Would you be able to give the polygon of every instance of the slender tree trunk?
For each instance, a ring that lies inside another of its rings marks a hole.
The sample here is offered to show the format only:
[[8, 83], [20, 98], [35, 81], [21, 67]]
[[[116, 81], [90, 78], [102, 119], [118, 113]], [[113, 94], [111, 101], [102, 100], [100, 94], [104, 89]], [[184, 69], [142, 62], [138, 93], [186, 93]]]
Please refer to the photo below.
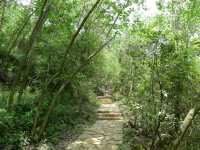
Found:
[[75, 41], [81, 30], [84, 26], [86, 22], [92, 13], [98, 5], [99, 4], [101, 0], [97, 0], [96, 2], [87, 14], [83, 20], [80, 24], [78, 28], [74, 34], [73, 35], [65, 51], [63, 59], [61, 62], [61, 66], [58, 72], [53, 76], [49, 82], [50, 84], [54, 79], [55, 78], [61, 74], [62, 74], [64, 66], [66, 61], [66, 57], [68, 52], [72, 47]]
[[6, 0], [1, 0], [0, 3], [1, 12], [0, 16], [1, 14], [0, 19], [0, 33], [2, 30], [2, 26], [3, 28], [5, 14], [6, 4]]
[[42, 101], [43, 103], [42, 99], [44, 98], [47, 91], [47, 88], [49, 84], [52, 80], [53, 77], [54, 79], [54, 76], [48, 80], [44, 86], [43, 88], [42, 86], [42, 92], [35, 102], [35, 107], [36, 109], [33, 121], [33, 125], [32, 129], [31, 134], [32, 139], [37, 140], [35, 137], [36, 133], [37, 133], [36, 129], [37, 127], [38, 121], [40, 118], [40, 112], [42, 108]]
[[[47, 18], [50, 8], [50, 3], [48, 3], [48, 0], [44, 0], [43, 6], [39, 17], [32, 31], [28, 41], [27, 45], [24, 50], [25, 50], [25, 60], [21, 63], [19, 68], [19, 72], [15, 81], [13, 81], [12, 87], [14, 90], [11, 91], [15, 91], [15, 85], [16, 87], [17, 82], [19, 82], [22, 78], [22, 82], [20, 88], [20, 92], [18, 98], [19, 100], [21, 98], [23, 94], [23, 90], [25, 89], [26, 85], [27, 77], [29, 73], [30, 69], [31, 63], [29, 58], [32, 51], [33, 46], [37, 37], [37, 36], [41, 30]], [[12, 104], [14, 99], [15, 92], [11, 92], [8, 104], [9, 104], [8, 107], [11, 107]], [[26, 70], [24, 72], [24, 74], [22, 74], [22, 70]]]
[[39, 18], [37, 21], [35, 26], [29, 39], [28, 44], [26, 48], [26, 56], [25, 60], [24, 65], [21, 66], [24, 66], [25, 64], [25, 74], [24, 72], [22, 79], [23, 77], [22, 85], [20, 87], [19, 93], [18, 100], [20, 100], [23, 94], [23, 92], [26, 87], [27, 79], [30, 71], [31, 65], [30, 54], [31, 56], [32, 49], [37, 37], [41, 30], [47, 18], [50, 8], [50, 4], [48, 4], [48, 0], [45, 0], [44, 2], [43, 9]]
[[[158, 136], [160, 141], [160, 134], [159, 130], [161, 125], [161, 121], [163, 121], [165, 114], [163, 117], [162, 114], [160, 114], [159, 116], [158, 114], [158, 119], [156, 121], [156, 126], [154, 134], [154, 137], [151, 144], [150, 150], [154, 150], [155, 148], [157, 138]], [[163, 112], [162, 111], [164, 98], [163, 89], [163, 88], [162, 84], [160, 80], [160, 74], [157, 68], [158, 67], [157, 65], [157, 61], [156, 64], [156, 71], [158, 78], [159, 87], [160, 93], [160, 104], [159, 113]]]
[[[83, 20], [80, 24], [77, 30], [72, 37], [70, 42], [69, 43], [69, 44], [66, 49], [65, 52], [63, 60], [61, 64], [60, 70], [50, 79], [49, 84], [53, 81], [55, 77], [62, 73], [64, 65], [65, 65], [65, 61], [67, 54], [67, 53], [72, 47], [75, 41], [81, 30], [84, 26], [84, 25], [92, 13], [98, 5], [99, 4], [101, 0], [97, 0], [96, 2], [87, 14]], [[38, 122], [39, 116], [39, 110], [40, 110], [38, 107], [38, 111], [35, 116], [33, 129], [32, 130], [32, 136], [35, 136], [35, 130]], [[42, 128], [45, 128], [47, 123], [46, 123], [48, 120], [49, 115], [50, 113], [47, 113], [48, 118], [47, 116], [45, 120], [47, 121], [44, 121], [43, 125], [44, 127]], [[50, 104], [49, 110], [51, 113], [52, 108], [53, 107], [55, 102], [54, 101], [56, 100], [52, 100], [52, 104]], [[39, 105], [38, 105], [40, 108], [42, 101], [41, 103], [40, 98], [38, 100]], [[60, 93], [59, 90], [58, 93]], [[43, 133], [43, 131], [40, 132]], [[62, 89], [61, 87], [60, 89]], [[43, 96], [39, 96], [41, 97]]]
[[13, 88], [14, 84], [11, 89], [11, 91], [8, 98], [7, 103], [7, 107], [10, 112], [13, 102], [15, 93], [15, 89], [14, 86]]
[[33, 11], [32, 13], [25, 18], [25, 22], [24, 23], [20, 28], [15, 30], [14, 32], [16, 32], [12, 35], [14, 35], [14, 39], [13, 40], [11, 39], [12, 42], [11, 43], [9, 46], [8, 51], [8, 53], [11, 53], [12, 49], [16, 46], [17, 42], [23, 31], [28, 24], [28, 23], [30, 20], [30, 19], [34, 13]]
[[192, 122], [195, 117], [196, 116], [200, 109], [200, 107], [195, 107], [191, 109], [190, 110], [184, 120], [181, 126], [181, 132], [179, 136], [177, 138], [173, 143], [173, 149], [176, 150], [177, 150], [181, 143], [181, 142], [183, 139], [187, 131], [192, 124]]
[[75, 41], [81, 30], [84, 26], [86, 22], [95, 9], [97, 7], [101, 0], [97, 0], [96, 2], [92, 7], [83, 20], [77, 30], [72, 37], [68, 45], [68, 46], [65, 51], [62, 63], [61, 64], [59, 72], [62, 73], [65, 65], [66, 59], [66, 57], [68, 52], [72, 47]]
[[69, 84], [70, 83], [71, 83], [75, 76], [84, 69], [91, 60], [99, 53], [100, 53], [103, 48], [108, 45], [113, 38], [111, 38], [111, 39], [104, 43], [97, 51], [90, 55], [86, 61], [79, 67], [77, 69], [68, 80], [64, 82], [56, 93], [52, 100], [52, 102], [51, 102], [46, 114], [43, 120], [43, 121], [39, 134], [38, 138], [39, 136], [39, 139], [42, 135], [47, 125], [49, 117], [55, 106], [55, 104], [60, 95], [63, 91]]
[[37, 132], [37, 129], [36, 131], [38, 122], [40, 116], [40, 112], [42, 108], [42, 99], [44, 96], [45, 92], [45, 91], [43, 91], [44, 93], [43, 93], [39, 96], [37, 101], [39, 102], [36, 107], [36, 109], [33, 121], [33, 126], [31, 132], [31, 137], [33, 140], [37, 140], [35, 136]]
[[[93, 58], [94, 57], [106, 46], [111, 42], [113, 38], [111, 38], [111, 39], [104, 43], [99, 49], [89, 56], [87, 60], [79, 67], [78, 68], [71, 76], [68, 80], [63, 83], [57, 92], [52, 100], [51, 104], [50, 104], [47, 112], [43, 120], [43, 122], [40, 129], [39, 134], [39, 138], [41, 137], [47, 125], [49, 117], [55, 106], [55, 104], [59, 96], [63, 91], [69, 84], [79, 72], [81, 72]], [[76, 38], [83, 27], [87, 20], [94, 10], [98, 5], [100, 2], [100, 0], [97, 0], [96, 2], [86, 16], [83, 20], [79, 27], [73, 36], [65, 52], [64, 58], [66, 58], [68, 50], [70, 50], [72, 47], [74, 43]], [[58, 74], [61, 74], [63, 70], [63, 68], [65, 64], [65, 60], [63, 60], [63, 62], [61, 64], [61, 69], [60, 69]], [[112, 23], [111, 29], [112, 29], [116, 22], [117, 22], [116, 18], [113, 25]], [[109, 34], [111, 31], [111, 30], [109, 30]], [[118, 16], [117, 18], [119, 18]]]

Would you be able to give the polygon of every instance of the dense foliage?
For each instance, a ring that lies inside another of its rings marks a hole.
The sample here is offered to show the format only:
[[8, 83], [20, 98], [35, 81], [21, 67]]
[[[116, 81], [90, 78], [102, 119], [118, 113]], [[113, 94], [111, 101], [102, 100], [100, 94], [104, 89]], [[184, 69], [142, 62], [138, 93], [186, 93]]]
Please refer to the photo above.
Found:
[[[198, 13], [199, 7], [195, 7], [199, 5], [199, 1], [189, 1], [182, 3], [177, 1], [175, 2], [169, 2], [166, 6], [159, 3], [161, 14], [147, 22], [143, 21], [140, 21], [132, 27], [130, 29], [122, 43], [125, 48], [120, 50], [122, 66], [121, 77], [120, 90], [124, 98], [124, 102], [128, 107], [134, 117], [129, 123], [127, 133], [132, 139], [125, 140], [128, 142], [132, 142], [131, 147], [142, 149], [146, 148], [155, 149], [173, 149], [177, 149], [180, 145], [180, 149], [199, 149], [200, 134], [199, 129], [199, 120], [198, 116], [190, 129], [191, 122], [198, 113], [199, 107], [199, 98], [200, 74], [199, 67], [200, 63], [199, 54], [199, 20], [200, 14]], [[195, 111], [191, 114], [193, 107]]]
[[199, 112], [200, 72], [200, 27], [200, 0], [187, 0], [182, 2], [177, 0], [166, 1], [158, 0], [157, 5], [159, 12], [155, 17], [147, 18], [141, 11], [144, 1], [124, 0], [47, 0], [32, 0], [29, 5], [24, 5], [18, 0], [0, 0], [0, 7], [0, 135], [0, 147], [10, 147], [14, 149], [22, 149], [27, 146], [45, 142], [57, 143], [63, 130], [68, 136], [80, 134], [84, 127], [95, 121], [95, 111], [98, 106], [95, 96], [105, 94], [105, 91], [111, 91], [114, 98], [126, 106], [128, 114], [128, 121], [125, 125], [124, 143], [121, 147], [125, 150], [138, 149], [148, 149], [153, 150], [168, 149], [198, 150], [200, 146], [200, 121], [198, 116]]

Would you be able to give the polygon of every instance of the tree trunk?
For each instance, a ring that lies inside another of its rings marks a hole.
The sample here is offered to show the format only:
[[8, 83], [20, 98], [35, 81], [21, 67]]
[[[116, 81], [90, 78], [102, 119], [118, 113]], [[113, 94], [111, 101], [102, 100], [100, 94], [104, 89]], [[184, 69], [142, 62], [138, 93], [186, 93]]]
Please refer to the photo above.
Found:
[[[15, 91], [15, 87], [17, 82], [20, 82], [21, 78], [23, 78], [22, 83], [20, 89], [20, 93], [19, 98], [22, 97], [23, 93], [24, 88], [25, 90], [27, 77], [28, 76], [30, 68], [30, 63], [29, 56], [32, 50], [32, 48], [34, 44], [37, 37], [37, 36], [41, 30], [43, 25], [47, 18], [47, 16], [49, 12], [50, 8], [50, 3], [49, 5], [48, 0], [44, 0], [43, 6], [41, 12], [41, 13], [32, 31], [28, 41], [27, 45], [24, 50], [26, 51], [25, 56], [25, 60], [21, 63], [19, 68], [19, 72], [15, 81], [14, 80], [12, 85], [13, 91]], [[14, 98], [13, 99], [13, 95], [16, 93], [11, 92], [9, 102], [9, 107], [11, 106]], [[24, 74], [21, 73], [23, 69], [24, 70]], [[24, 67], [25, 65], [25, 68]]]
[[181, 132], [179, 136], [177, 138], [173, 143], [173, 149], [176, 150], [177, 150], [186, 133], [189, 128], [191, 125], [193, 120], [199, 111], [200, 107], [195, 107], [191, 109], [190, 110], [184, 120], [181, 126]]
[[64, 68], [65, 64], [66, 57], [68, 52], [72, 47], [75, 41], [81, 30], [84, 26], [86, 22], [95, 9], [97, 7], [101, 0], [97, 0], [95, 4], [94, 4], [90, 10], [84, 18], [80, 25], [79, 26], [77, 30], [72, 37], [69, 43], [67, 48], [66, 49], [64, 54], [63, 61], [62, 60], [60, 68], [59, 72], [62, 73]]
[[64, 82], [61, 86], [58, 91], [53, 98], [52, 101], [44, 118], [43, 121], [41, 128], [39, 132], [39, 138], [40, 138], [44, 131], [47, 125], [49, 117], [55, 106], [57, 100], [59, 96], [63, 91], [69, 84], [79, 72], [81, 72], [94, 57], [106, 46], [108, 45], [113, 38], [112, 38], [106, 42], [98, 49], [97, 50], [97, 51], [90, 55], [86, 61], [86, 62], [79, 66], [75, 72], [71, 75], [70, 79]]
[[[89, 17], [98, 5], [99, 4], [101, 0], [97, 0], [96, 2], [87, 14], [79, 26], [79, 27], [75, 33], [72, 37], [70, 42], [67, 48], [66, 48], [63, 60], [61, 64], [60, 70], [56, 74], [53, 78], [50, 79], [49, 83], [51, 83], [57, 75], [61, 74], [63, 70], [64, 64], [65, 66], [65, 61], [67, 54], [68, 50], [72, 47], [77, 37], [84, 25], [88, 19]], [[48, 121], [49, 116], [54, 106], [57, 99], [57, 98], [62, 91], [67, 85], [69, 83], [64, 83], [60, 88], [57, 93], [55, 97], [52, 101], [50, 105], [47, 113], [45, 118], [44, 119], [41, 129], [39, 133], [39, 135], [40, 137], [46, 127], [46, 125]], [[34, 121], [34, 125], [32, 130], [32, 134], [34, 137], [36, 127], [37, 125], [39, 112], [38, 112], [37, 112], [35, 117], [36, 117]], [[40, 103], [39, 101], [39, 107], [40, 105], [41, 101]], [[37, 110], [39, 111], [39, 109]]]
[[[40, 129], [39, 134], [39, 138], [41, 137], [47, 125], [49, 117], [55, 106], [57, 100], [59, 96], [63, 91], [69, 84], [79, 72], [81, 72], [87, 65], [97, 54], [101, 52], [101, 50], [111, 42], [115, 36], [114, 37], [110, 39], [107, 41], [97, 49], [94, 53], [90, 55], [84, 63], [77, 68], [68, 80], [63, 83], [53, 98], [51, 104], [50, 104], [47, 112], [43, 120], [43, 122]], [[86, 16], [83, 20], [78, 29], [72, 38], [72, 39], [69, 44], [65, 52], [66, 55], [63, 57], [65, 58], [69, 49], [73, 46], [74, 42], [80, 31], [86, 22], [87, 20], [94, 10], [98, 5], [100, 1], [101, 0], [97, 0], [96, 2]], [[61, 65], [61, 70], [58, 71], [60, 71], [59, 74], [62, 73], [64, 65], [65, 65], [65, 60], [63, 60], [63, 63]], [[112, 24], [110, 28], [112, 29], [115, 24], [117, 21], [117, 19], [114, 20], [114, 24]], [[111, 31], [112, 30], [107, 31], [110, 33]], [[108, 38], [108, 33], [107, 36]], [[117, 18], [119, 18], [118, 16]]]
[[0, 31], [1, 33], [2, 29], [4, 21], [5, 13], [6, 4], [6, 0], [1, 0], [0, 5], [1, 10], [0, 23]]
[[12, 42], [11, 43], [9, 46], [8, 51], [8, 53], [11, 53], [12, 50], [16, 45], [20, 36], [25, 28], [28, 24], [29, 21], [31, 17], [34, 13], [33, 11], [32, 13], [25, 18], [25, 22], [23, 24], [20, 28], [15, 30], [13, 34], [14, 38], [15, 39], [11, 39]]
[[[27, 47], [25, 49], [26, 53], [25, 57], [26, 56], [25, 60], [21, 66], [21, 67], [25, 65], [25, 73], [23, 74], [23, 78], [22, 85], [21, 85], [19, 97], [22, 97], [23, 93], [23, 91], [26, 87], [26, 85], [27, 77], [30, 71], [31, 63], [29, 57], [31, 56], [29, 56], [32, 51], [32, 49], [37, 37], [41, 30], [47, 18], [50, 8], [50, 4], [48, 4], [48, 0], [45, 0], [44, 3], [43, 8], [40, 15], [30, 36], [28, 42]], [[46, 10], [43, 10], [44, 9]]]

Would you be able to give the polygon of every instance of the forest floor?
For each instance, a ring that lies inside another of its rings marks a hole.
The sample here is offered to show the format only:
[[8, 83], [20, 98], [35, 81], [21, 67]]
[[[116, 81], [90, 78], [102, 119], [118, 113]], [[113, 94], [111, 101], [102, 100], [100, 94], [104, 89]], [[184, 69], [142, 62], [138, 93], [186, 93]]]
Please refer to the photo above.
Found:
[[120, 111], [119, 106], [115, 103], [109, 98], [105, 97], [101, 97], [97, 99], [102, 103], [97, 111], [98, 118], [96, 122], [90, 127], [86, 128], [82, 134], [74, 141], [70, 143], [66, 140], [61, 141], [57, 147], [58, 150], [109, 150], [117, 150], [120, 144], [122, 143], [123, 139], [123, 125], [124, 121]]

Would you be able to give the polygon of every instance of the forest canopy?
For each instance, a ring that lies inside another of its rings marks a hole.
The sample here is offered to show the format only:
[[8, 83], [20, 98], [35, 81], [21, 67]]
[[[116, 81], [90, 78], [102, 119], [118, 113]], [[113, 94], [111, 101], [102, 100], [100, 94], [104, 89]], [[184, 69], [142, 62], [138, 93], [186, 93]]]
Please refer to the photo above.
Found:
[[0, 0], [0, 149], [24, 149], [31, 146], [37, 147], [40, 143], [51, 143], [55, 145], [59, 142], [61, 133], [65, 132], [72, 139], [83, 132], [85, 126], [93, 124], [97, 119], [95, 113], [99, 106], [97, 96], [110, 95], [115, 102], [119, 103], [127, 120], [124, 124], [123, 141], [121, 145], [122, 150], [142, 149], [155, 150], [178, 150], [198, 150], [200, 146], [200, 121], [199, 114], [200, 106], [199, 102], [200, 90], [200, 0], [186, 0], [182, 1], [176, 0], [89, 0]]

